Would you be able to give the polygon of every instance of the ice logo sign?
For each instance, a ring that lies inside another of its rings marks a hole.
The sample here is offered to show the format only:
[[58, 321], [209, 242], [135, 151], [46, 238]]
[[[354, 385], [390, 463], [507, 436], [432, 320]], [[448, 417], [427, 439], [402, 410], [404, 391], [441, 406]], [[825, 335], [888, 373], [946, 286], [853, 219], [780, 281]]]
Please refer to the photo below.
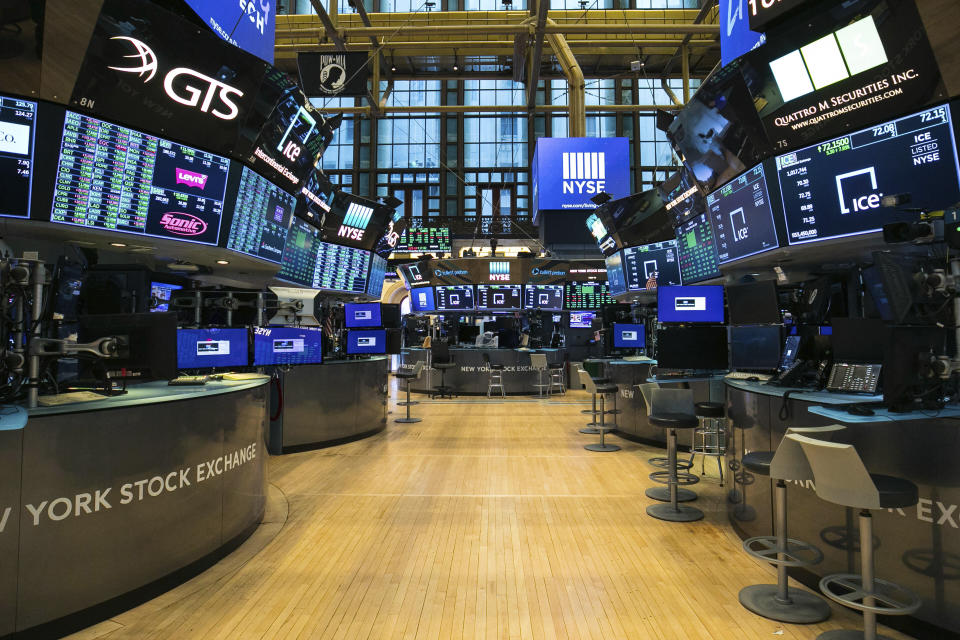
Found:
[[731, 228], [733, 232], [734, 242], [739, 242], [748, 238], [748, 230], [744, 208], [740, 207], [729, 213]]
[[883, 193], [873, 193], [850, 196], [851, 191], [849, 188], [845, 196], [844, 187], [845, 182], [858, 176], [869, 176], [870, 188], [875, 192], [878, 186], [875, 167], [869, 167], [836, 176], [836, 182], [841, 214], [848, 214], [852, 212], [859, 212], [879, 208]]

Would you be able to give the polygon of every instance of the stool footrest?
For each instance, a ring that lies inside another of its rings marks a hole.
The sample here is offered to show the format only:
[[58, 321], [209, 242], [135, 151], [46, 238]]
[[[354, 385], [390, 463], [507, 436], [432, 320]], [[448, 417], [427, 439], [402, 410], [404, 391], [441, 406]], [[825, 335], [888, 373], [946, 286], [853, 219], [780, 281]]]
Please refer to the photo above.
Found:
[[[691, 485], [701, 482], [699, 476], [687, 473], [677, 473], [677, 483], [682, 486]], [[671, 472], [670, 470], [654, 471], [648, 477], [653, 481], [662, 484], [669, 484], [670, 480]]]
[[[795, 539], [786, 539], [785, 549], [779, 550], [779, 542], [776, 536], [759, 536], [743, 540], [743, 549], [752, 556], [777, 566], [796, 567], [811, 566], [820, 563], [823, 559], [823, 553], [819, 548], [811, 544]], [[781, 553], [786, 557], [782, 560], [778, 558]]]
[[[652, 466], [660, 468], [666, 468], [669, 464], [669, 459], [664, 456], [662, 457], [653, 457], [648, 459], [648, 463]], [[692, 460], [682, 460], [678, 459], [676, 465], [677, 469], [681, 470], [691, 469], [694, 464]]]
[[[855, 574], [835, 574], [824, 577], [819, 584], [820, 590], [828, 597], [842, 605], [861, 611], [868, 611], [883, 615], [910, 615], [921, 607], [921, 599], [911, 591], [895, 583], [875, 577], [873, 593], [865, 591], [862, 576]], [[864, 598], [873, 597], [875, 604], [871, 606], [864, 603]]]

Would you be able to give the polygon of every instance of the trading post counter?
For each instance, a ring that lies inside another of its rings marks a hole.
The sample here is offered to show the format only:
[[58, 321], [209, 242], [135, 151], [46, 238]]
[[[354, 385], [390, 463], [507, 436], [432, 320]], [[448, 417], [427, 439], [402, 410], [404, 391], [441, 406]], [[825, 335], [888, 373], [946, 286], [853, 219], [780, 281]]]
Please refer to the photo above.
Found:
[[[546, 355], [548, 364], [565, 363], [565, 349], [538, 349], [528, 350], [501, 348], [460, 348], [450, 347], [449, 353], [453, 362], [456, 366], [447, 370], [443, 382], [457, 394], [468, 395], [486, 394], [488, 387], [488, 367], [483, 356], [487, 355], [493, 365], [504, 365], [503, 376], [504, 392], [509, 395], [537, 394], [540, 375], [532, 366], [530, 354], [537, 353]], [[430, 350], [421, 348], [404, 348], [401, 355], [402, 363], [413, 367], [420, 360], [427, 365], [419, 380], [413, 380], [411, 390], [415, 392], [429, 393], [440, 384], [441, 372], [430, 369]], [[549, 372], [543, 372], [542, 383], [549, 384]], [[570, 384], [569, 375], [565, 370], [567, 386]]]
[[276, 454], [311, 448], [333, 445], [374, 434], [386, 427], [386, 396], [389, 356], [375, 356], [360, 359], [327, 361], [323, 364], [296, 366], [280, 373], [272, 388], [272, 403], [274, 408], [270, 426], [270, 452]]
[[250, 535], [262, 519], [266, 497], [266, 433], [269, 405], [266, 375], [251, 380], [209, 383], [204, 386], [169, 386], [164, 382], [135, 385], [124, 395], [33, 409], [27, 415], [21, 408], [3, 407], [0, 428], [0, 636], [48, 624], [43, 635], [56, 635], [62, 629], [89, 624], [131, 606], [199, 572]]
[[[909, 588], [922, 598], [922, 608], [912, 617], [925, 623], [960, 634], [960, 506], [960, 428], [958, 406], [938, 411], [892, 414], [878, 407], [871, 416], [851, 415], [841, 405], [878, 401], [880, 397], [785, 389], [749, 381], [726, 381], [729, 424], [726, 461], [735, 482], [727, 494], [727, 509], [730, 522], [741, 538], [773, 534], [771, 479], [754, 475], [742, 467], [741, 460], [745, 452], [776, 449], [788, 428], [840, 424], [846, 429], [835, 434], [831, 441], [853, 444], [869, 471], [908, 479], [918, 485], [920, 500], [913, 508], [873, 511], [877, 576]], [[824, 553], [823, 562], [795, 575], [815, 590], [820, 577], [833, 573], [859, 573], [859, 540], [857, 511], [819, 499], [811, 486], [788, 482], [788, 536], [817, 545]], [[906, 628], [907, 632], [920, 637], [938, 637], [937, 630]], [[899, 626], [897, 618], [885, 618], [888, 624]]]

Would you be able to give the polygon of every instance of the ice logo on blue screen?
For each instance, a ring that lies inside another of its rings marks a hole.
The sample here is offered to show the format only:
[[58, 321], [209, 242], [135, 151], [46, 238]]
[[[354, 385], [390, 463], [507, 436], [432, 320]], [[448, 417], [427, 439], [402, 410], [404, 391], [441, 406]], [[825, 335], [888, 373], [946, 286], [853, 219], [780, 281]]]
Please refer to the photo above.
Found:
[[510, 281], [510, 263], [505, 261], [491, 261], [489, 264], [489, 281]]
[[882, 193], [871, 193], [866, 195], [850, 196], [848, 191], [846, 198], [844, 191], [844, 182], [852, 178], [864, 175], [869, 176], [871, 189], [875, 191], [878, 187], [875, 167], [868, 167], [836, 176], [836, 181], [841, 214], [851, 214], [851, 206], [854, 213], [871, 209], [876, 209], [880, 207], [880, 201], [883, 195]]
[[[239, 114], [239, 108], [230, 97], [242, 98], [244, 94], [241, 90], [192, 69], [184, 67], [176, 67], [168, 72], [163, 80], [164, 91], [170, 99], [189, 107], [199, 107], [200, 111], [224, 120], [232, 120]], [[138, 52], [124, 58], [138, 58], [141, 62], [140, 67], [107, 67], [112, 70], [128, 73], [134, 73], [142, 78], [144, 74], [148, 74], [143, 83], [147, 83], [155, 76], [158, 66], [157, 56], [150, 47], [141, 41], [127, 36], [114, 36], [110, 40], [126, 40], [132, 44]], [[200, 88], [194, 85], [191, 79], [176, 81], [182, 77], [199, 80]], [[213, 101], [216, 96], [220, 104], [215, 107]], [[219, 109], [226, 106], [226, 112]]]

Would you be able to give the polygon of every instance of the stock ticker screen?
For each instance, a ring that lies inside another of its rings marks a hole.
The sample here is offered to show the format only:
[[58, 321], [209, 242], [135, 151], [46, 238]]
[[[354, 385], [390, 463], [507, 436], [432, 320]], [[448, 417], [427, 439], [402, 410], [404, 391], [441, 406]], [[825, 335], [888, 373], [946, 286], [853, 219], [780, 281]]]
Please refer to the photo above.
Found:
[[304, 220], [296, 219], [288, 234], [278, 278], [310, 288], [362, 293], [366, 291], [368, 266], [371, 252], [360, 249], [330, 244], [319, 239], [321, 231]]
[[248, 168], [243, 167], [234, 207], [226, 248], [280, 264], [296, 201], [294, 197]]
[[564, 286], [559, 284], [555, 285], [528, 285], [524, 285], [524, 309], [537, 309], [557, 311], [563, 310], [564, 302]]
[[623, 250], [623, 266], [627, 288], [632, 291], [640, 291], [655, 288], [662, 285], [679, 285], [681, 281], [676, 240], [670, 240], [634, 247], [628, 247]]
[[367, 294], [374, 298], [380, 298], [382, 291], [386, 273], [387, 265], [387, 259], [375, 253], [372, 255], [367, 287]]
[[0, 95], [0, 216], [29, 218], [33, 167], [35, 125], [37, 112], [37, 103]]
[[436, 310], [440, 311], [449, 310], [474, 310], [475, 308], [473, 285], [451, 285], [449, 286], [437, 286], [435, 289]]
[[491, 285], [481, 284], [477, 286], [477, 309], [482, 310], [521, 310], [523, 298], [522, 291], [522, 285]]
[[217, 245], [230, 161], [223, 157], [73, 112], [66, 111], [51, 218], [51, 222], [204, 244]]
[[761, 163], [707, 196], [707, 208], [712, 220], [717, 246], [719, 264], [723, 264], [770, 250], [779, 247], [769, 192], [765, 178], [763, 165]]
[[884, 123], [777, 157], [776, 161], [783, 199], [789, 243], [793, 245], [872, 232], [881, 229], [884, 224], [910, 219], [897, 209], [881, 207], [881, 198], [885, 195], [910, 194], [907, 207], [930, 210], [942, 209], [960, 200], [957, 159], [949, 107], [944, 105]]
[[446, 227], [420, 227], [418, 228], [408, 228], [402, 233], [398, 244], [394, 251], [404, 253], [418, 253], [436, 251], [441, 251], [447, 253], [451, 251], [450, 229]]
[[606, 282], [567, 282], [565, 288], [566, 309], [571, 311], [590, 310], [599, 309], [601, 305], [615, 302], [611, 296]]
[[676, 230], [680, 275], [683, 282], [690, 284], [703, 281], [720, 275], [718, 264], [718, 255], [710, 219], [706, 211], [677, 227]]

